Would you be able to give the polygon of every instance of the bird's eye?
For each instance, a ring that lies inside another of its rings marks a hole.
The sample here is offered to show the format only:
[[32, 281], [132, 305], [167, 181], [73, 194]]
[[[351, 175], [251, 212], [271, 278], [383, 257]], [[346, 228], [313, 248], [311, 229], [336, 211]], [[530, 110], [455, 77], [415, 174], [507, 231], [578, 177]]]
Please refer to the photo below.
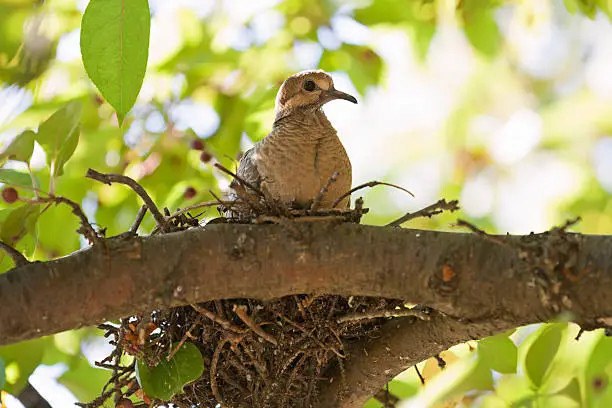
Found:
[[309, 92], [314, 91], [316, 87], [316, 84], [311, 80], [306, 80], [305, 82], [304, 80], [303, 86], [304, 90], [308, 91]]

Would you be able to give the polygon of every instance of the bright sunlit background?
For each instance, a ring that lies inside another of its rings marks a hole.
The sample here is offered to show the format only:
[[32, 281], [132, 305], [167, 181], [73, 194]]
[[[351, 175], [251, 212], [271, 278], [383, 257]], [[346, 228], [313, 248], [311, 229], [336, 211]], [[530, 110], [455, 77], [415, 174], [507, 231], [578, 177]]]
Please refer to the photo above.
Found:
[[[153, 17], [147, 75], [136, 105], [120, 130], [111, 107], [98, 96], [83, 69], [79, 49], [79, 25], [87, 0], [0, 0], [0, 127], [0, 141], [5, 145], [26, 128], [34, 128], [69, 99], [82, 98], [85, 103], [80, 145], [57, 182], [57, 192], [81, 203], [89, 216], [112, 235], [127, 230], [140, 204], [131, 192], [121, 186], [101, 186], [83, 178], [87, 167], [127, 174], [141, 181], [159, 204], [173, 208], [211, 199], [209, 191], [227, 188], [228, 179], [211, 168], [216, 159], [230, 166], [236, 155], [266, 135], [272, 124], [274, 95], [281, 81], [292, 72], [320, 67], [331, 72], [337, 88], [359, 97], [359, 105], [333, 102], [324, 107], [353, 161], [354, 186], [374, 179], [400, 185], [415, 193], [416, 199], [398, 190], [379, 187], [361, 192], [370, 211], [363, 222], [378, 225], [443, 198], [460, 200], [463, 216], [491, 232], [518, 233], [540, 232], [577, 215], [583, 220], [575, 229], [587, 233], [612, 233], [612, 26], [608, 17], [600, 11], [591, 20], [578, 12], [571, 14], [562, 1], [536, 0], [502, 5], [483, 13], [460, 11], [453, 0], [403, 2], [388, 0], [370, 6], [368, 1], [230, 0], [149, 0]], [[32, 364], [37, 367], [29, 381], [55, 408], [96, 395], [107, 378], [78, 357], [83, 353], [90, 363], [108, 354], [109, 348], [93, 329], [59, 335], [45, 340]], [[78, 223], [67, 209], [55, 208], [40, 216], [36, 235], [19, 243], [31, 258], [46, 259], [66, 255], [83, 245], [74, 231]], [[30, 165], [43, 190], [48, 186], [44, 152], [37, 146]], [[457, 215], [445, 215], [433, 220], [414, 220], [412, 227], [449, 229]], [[203, 139], [214, 159], [206, 164], [189, 144], [196, 138]], [[412, 20], [399, 21], [396, 8], [411, 8]], [[28, 169], [24, 163], [8, 161], [4, 168]], [[7, 365], [7, 373], [19, 379], [19, 367]], [[197, 190], [194, 198], [184, 196], [190, 186]], [[21, 406], [7, 395], [7, 407]], [[1, 264], [6, 271], [11, 265], [7, 258]], [[31, 353], [25, 347], [14, 352]]]

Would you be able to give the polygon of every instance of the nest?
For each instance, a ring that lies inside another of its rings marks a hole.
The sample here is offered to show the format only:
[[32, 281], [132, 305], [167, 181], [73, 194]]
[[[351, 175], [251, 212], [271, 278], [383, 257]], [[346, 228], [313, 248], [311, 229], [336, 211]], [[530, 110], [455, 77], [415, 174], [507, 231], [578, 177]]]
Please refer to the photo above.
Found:
[[[111, 354], [96, 365], [112, 370], [113, 374], [97, 399], [79, 406], [97, 408], [112, 400], [117, 407], [147, 406], [152, 407], [172, 405], [178, 407], [213, 407], [220, 403], [223, 407], [310, 407], [316, 403], [320, 384], [332, 380], [327, 377], [330, 367], [338, 365], [342, 374], [342, 362], [347, 356], [347, 344], [375, 333], [385, 320], [401, 309], [406, 310], [401, 300], [365, 297], [320, 296], [303, 294], [264, 302], [251, 299], [218, 300], [128, 317], [121, 320], [120, 325], [102, 325], [115, 348]], [[238, 197], [232, 202], [217, 199], [216, 203], [224, 216], [210, 221], [214, 223], [265, 223], [308, 222], [324, 220], [359, 223], [363, 214], [368, 213], [361, 199], [356, 200], [354, 209], [317, 208], [329, 185], [336, 179], [334, 175], [307, 209], [294, 208], [247, 190], [244, 185], [234, 186]], [[134, 363], [124, 364], [126, 354], [154, 368], [163, 359], [170, 359], [185, 341], [194, 344], [202, 354], [204, 363], [203, 376], [183, 387], [183, 392], [173, 396], [170, 401], [155, 400], [146, 396], [136, 380]], [[199, 226], [199, 222], [189, 215], [188, 211], [215, 203], [203, 204], [177, 211], [173, 216], [166, 209], [167, 230], [175, 231]], [[135, 405], [127, 399], [135, 395], [143, 404]], [[236, 178], [229, 170], [221, 168]]]
[[[331, 365], [340, 364], [346, 358], [345, 345], [364, 336], [372, 336], [387, 318], [365, 318], [361, 316], [381, 315], [402, 306], [402, 301], [365, 297], [315, 296], [288, 296], [267, 303], [247, 299], [221, 300], [158, 311], [146, 316], [133, 316], [122, 320], [120, 326], [102, 325], [116, 350], [98, 365], [113, 370], [113, 376], [98, 399], [80, 406], [91, 408], [101, 406], [111, 398], [116, 404], [134, 394], [152, 407], [165, 406], [170, 403], [178, 407], [213, 407], [218, 404], [228, 407], [310, 407], [316, 403], [319, 385], [330, 380], [325, 373]], [[202, 377], [184, 387], [183, 393], [176, 395], [169, 401], [149, 400], [139, 389], [135, 376], [134, 363], [124, 366], [119, 363], [124, 355], [132, 355], [152, 366], [172, 355], [175, 342], [190, 342], [196, 345], [202, 354], [205, 368]]]

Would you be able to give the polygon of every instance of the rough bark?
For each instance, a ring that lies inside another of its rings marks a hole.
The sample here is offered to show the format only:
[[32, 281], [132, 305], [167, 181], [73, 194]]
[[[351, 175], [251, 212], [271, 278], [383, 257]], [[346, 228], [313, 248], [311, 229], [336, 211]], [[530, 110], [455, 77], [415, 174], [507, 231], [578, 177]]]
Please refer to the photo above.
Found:
[[[245, 298], [270, 299], [293, 294], [307, 293], [380, 296], [428, 305], [440, 312], [431, 321], [391, 320], [377, 341], [367, 340], [351, 345], [345, 373], [353, 394], [343, 398], [342, 406], [355, 406], [399, 371], [457, 343], [473, 338], [479, 338], [528, 323], [545, 321], [561, 310], [570, 311], [576, 320], [588, 328], [601, 327], [612, 314], [612, 303], [607, 300], [612, 288], [612, 236], [586, 236], [570, 234], [547, 234], [522, 237], [500, 236], [489, 238], [471, 234], [388, 228], [316, 221], [311, 223], [289, 223], [282, 225], [218, 225], [144, 238], [115, 238], [60, 259], [21, 266], [0, 276], [0, 345], [94, 324], [143, 311], [222, 298]], [[337, 402], [339, 380], [323, 391], [324, 400]]]

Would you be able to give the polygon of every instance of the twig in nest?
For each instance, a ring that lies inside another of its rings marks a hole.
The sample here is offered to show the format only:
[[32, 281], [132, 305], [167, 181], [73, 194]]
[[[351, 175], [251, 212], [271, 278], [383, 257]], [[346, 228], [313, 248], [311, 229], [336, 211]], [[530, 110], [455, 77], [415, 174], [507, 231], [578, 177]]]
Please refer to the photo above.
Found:
[[332, 183], [336, 181], [339, 174], [338, 172], [334, 172], [329, 178], [327, 182], [321, 189], [317, 195], [314, 199], [310, 208], [310, 211], [313, 212], [317, 210], [324, 196], [328, 191], [329, 188]]
[[431, 320], [428, 311], [420, 308], [413, 308], [411, 309], [387, 310], [362, 313], [353, 313], [342, 316], [337, 319], [337, 323], [342, 323], [361, 320], [366, 320], [378, 318], [389, 318], [413, 316], [426, 321]]
[[189, 305], [196, 311], [214, 322], [218, 324], [225, 329], [232, 331], [236, 333], [244, 333], [245, 331], [226, 320], [213, 313], [207, 309], [194, 304]]
[[110, 185], [114, 182], [127, 185], [137, 193], [151, 212], [160, 230], [165, 233], [171, 232], [171, 227], [148, 194], [141, 185], [130, 177], [118, 174], [104, 174], [90, 168], [87, 172], [86, 177]]
[[231, 176], [242, 185], [249, 188], [255, 192], [262, 197], [265, 198], [265, 196], [261, 190], [245, 180], [236, 174], [219, 163], [215, 163], [214, 166], [223, 172]]
[[250, 328], [263, 339], [276, 346], [278, 345], [277, 340], [271, 335], [266, 332], [258, 325], [251, 319], [247, 312], [247, 307], [243, 305], [234, 305], [233, 308], [234, 313]]
[[210, 371], [210, 384], [213, 395], [219, 404], [222, 404], [222, 401], [216, 381], [217, 373], [217, 367], [221, 351], [225, 345], [229, 340], [223, 339], [218, 344], [214, 352], [211, 364]]
[[444, 199], [442, 199], [437, 202], [422, 209], [412, 213], [409, 212], [385, 226], [390, 227], [397, 227], [406, 222], [413, 219], [420, 217], [427, 217], [431, 218], [433, 216], [441, 213], [446, 210], [452, 212], [459, 210], [458, 201], [456, 200], [452, 200], [448, 202]]
[[15, 267], [18, 267], [26, 265], [30, 263], [25, 257], [25, 256], [11, 246], [1, 241], [0, 242], [0, 249], [14, 261]]
[[186, 213], [195, 209], [203, 208], [208, 207], [212, 207], [220, 204], [225, 206], [232, 203], [228, 201], [223, 201], [218, 198], [211, 192], [216, 199], [216, 201], [209, 201], [196, 204], [186, 207], [182, 209], [178, 210], [169, 217], [168, 220], [169, 221], [178, 217]]
[[403, 191], [409, 194], [414, 198], [414, 194], [408, 190], [402, 187], [389, 183], [377, 181], [371, 181], [358, 186], [353, 188], [341, 196], [333, 203], [332, 208], [335, 208], [345, 197], [349, 196], [353, 193], [364, 188], [370, 188], [379, 185], [384, 185], [398, 189]]
[[191, 331], [200, 323], [202, 319], [202, 315], [200, 315], [193, 323], [184, 335], [175, 348], [171, 351], [167, 357], [167, 361], [170, 361], [172, 358], [176, 353], [183, 345], [187, 339], [187, 338], [191, 336]]
[[143, 220], [148, 208], [146, 205], [143, 205], [139, 210], [135, 219], [132, 225], [129, 230], [130, 234], [136, 235], [139, 227]]
[[509, 246], [508, 244], [499, 238], [493, 235], [491, 235], [480, 229], [474, 225], [462, 219], [458, 219], [456, 225], [457, 226], [461, 226], [466, 227], [474, 233], [481, 236], [486, 239], [499, 245], [507, 247]]

